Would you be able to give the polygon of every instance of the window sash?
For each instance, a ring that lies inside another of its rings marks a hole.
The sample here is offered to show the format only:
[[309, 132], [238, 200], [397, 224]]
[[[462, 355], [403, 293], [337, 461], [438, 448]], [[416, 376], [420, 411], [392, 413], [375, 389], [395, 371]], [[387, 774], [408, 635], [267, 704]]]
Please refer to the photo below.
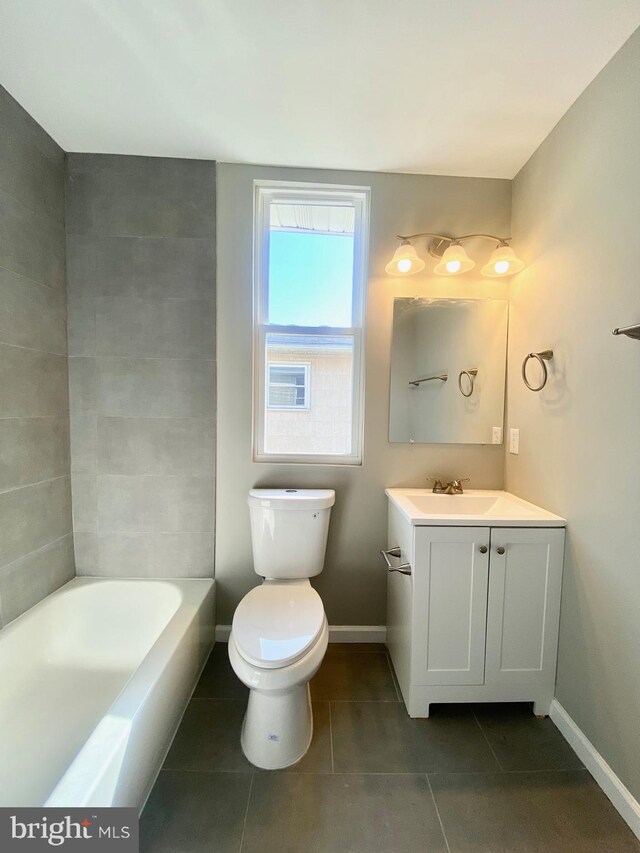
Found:
[[[254, 421], [254, 460], [258, 461], [311, 463], [316, 464], [361, 464], [362, 432], [362, 355], [362, 329], [353, 327], [328, 329], [323, 327], [309, 328], [263, 325], [257, 328], [256, 347], [256, 378]], [[353, 339], [353, 367], [351, 404], [352, 408], [352, 416], [351, 454], [331, 454], [269, 453], [264, 450], [267, 390], [266, 353], [267, 335], [272, 333], [283, 334], [291, 334], [312, 338], [319, 334], [323, 335], [330, 334], [335, 337], [345, 336]]]
[[[364, 355], [363, 336], [366, 290], [366, 262], [368, 250], [368, 216], [370, 192], [368, 188], [326, 185], [321, 188], [314, 184], [254, 181], [255, 196], [254, 219], [254, 403], [253, 411], [254, 461], [360, 465], [362, 460], [364, 393]], [[280, 203], [296, 203], [323, 204], [331, 206], [347, 205], [355, 207], [352, 313], [352, 327], [287, 326], [268, 323], [269, 251], [270, 205], [272, 201]], [[268, 333], [308, 336], [326, 335], [351, 337], [353, 341], [353, 357], [351, 430], [351, 454], [266, 453], [264, 448], [266, 404], [268, 399], [266, 339]]]

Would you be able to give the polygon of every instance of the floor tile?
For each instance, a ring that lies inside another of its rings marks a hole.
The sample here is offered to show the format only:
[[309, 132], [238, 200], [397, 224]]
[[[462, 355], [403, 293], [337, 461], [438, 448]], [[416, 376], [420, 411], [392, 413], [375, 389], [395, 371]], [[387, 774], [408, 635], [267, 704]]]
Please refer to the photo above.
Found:
[[246, 700], [194, 698], [190, 701], [165, 762], [165, 769], [200, 771], [250, 771], [254, 768], [245, 759], [240, 746], [240, 731], [246, 708]]
[[461, 772], [498, 770], [497, 763], [470, 708], [462, 706], [434, 706], [430, 719], [410, 719], [402, 703], [378, 702], [331, 702], [334, 762], [335, 772], [416, 773], [440, 770]]
[[140, 853], [218, 853], [237, 852], [240, 846], [252, 774], [196, 773], [163, 770], [160, 774], [141, 817], [140, 828]]
[[256, 774], [249, 803], [242, 853], [376, 853], [445, 853], [446, 847], [426, 777], [411, 775], [324, 775], [302, 774]]
[[311, 694], [313, 699], [361, 701], [367, 700], [388, 701], [398, 701], [397, 695], [386, 654], [381, 652], [373, 653], [354, 653], [342, 651], [332, 651], [326, 655], [318, 672], [311, 681]]
[[[250, 772], [256, 769], [244, 756], [240, 743], [241, 729], [247, 704], [245, 700], [194, 698], [189, 704], [164, 765], [165, 769], [196, 771], [207, 771]], [[308, 753], [292, 769], [298, 772], [331, 772], [331, 746], [328, 702], [313, 702], [314, 724], [314, 737]]]
[[451, 853], [633, 853], [637, 853], [640, 845], [586, 770], [546, 772], [481, 774], [435, 774], [429, 777]]
[[580, 769], [584, 766], [569, 745], [549, 718], [539, 719], [533, 714], [532, 707], [527, 703], [474, 705], [474, 712], [503, 770], [563, 770]]
[[204, 668], [194, 692], [194, 697], [205, 698], [234, 699], [244, 699], [248, 697], [249, 690], [238, 678], [232, 668], [228, 656], [227, 645], [216, 643]]

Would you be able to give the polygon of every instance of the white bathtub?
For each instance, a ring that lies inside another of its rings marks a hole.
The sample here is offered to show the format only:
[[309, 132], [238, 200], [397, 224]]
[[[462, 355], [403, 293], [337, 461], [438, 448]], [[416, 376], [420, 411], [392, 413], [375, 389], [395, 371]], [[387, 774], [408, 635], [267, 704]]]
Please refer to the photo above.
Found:
[[213, 580], [116, 580], [76, 578], [0, 631], [0, 806], [143, 806], [213, 642]]

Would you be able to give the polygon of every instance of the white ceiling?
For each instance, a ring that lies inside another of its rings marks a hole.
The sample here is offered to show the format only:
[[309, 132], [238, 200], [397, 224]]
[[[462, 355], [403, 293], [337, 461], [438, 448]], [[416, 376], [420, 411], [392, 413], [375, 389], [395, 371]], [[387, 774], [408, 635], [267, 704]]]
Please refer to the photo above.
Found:
[[516, 173], [563, 114], [640, 23], [640, 0], [0, 0], [0, 81], [66, 150], [183, 157], [298, 166], [511, 178]]

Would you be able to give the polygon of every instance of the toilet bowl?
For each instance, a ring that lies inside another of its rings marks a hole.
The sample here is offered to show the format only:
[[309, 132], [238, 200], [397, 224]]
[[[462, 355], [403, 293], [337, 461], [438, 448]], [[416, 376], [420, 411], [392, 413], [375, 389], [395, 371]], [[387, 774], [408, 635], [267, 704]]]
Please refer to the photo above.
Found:
[[309, 682], [321, 664], [328, 644], [328, 625], [321, 598], [311, 585], [308, 578], [322, 571], [330, 511], [336, 496], [332, 490], [253, 490], [249, 496], [255, 572], [264, 573], [264, 582], [245, 596], [235, 611], [228, 647], [231, 665], [239, 679], [251, 690], [242, 729], [241, 744], [245, 756], [256, 766], [265, 769], [279, 769], [295, 763], [305, 755], [312, 739], [313, 723], [309, 687]]

